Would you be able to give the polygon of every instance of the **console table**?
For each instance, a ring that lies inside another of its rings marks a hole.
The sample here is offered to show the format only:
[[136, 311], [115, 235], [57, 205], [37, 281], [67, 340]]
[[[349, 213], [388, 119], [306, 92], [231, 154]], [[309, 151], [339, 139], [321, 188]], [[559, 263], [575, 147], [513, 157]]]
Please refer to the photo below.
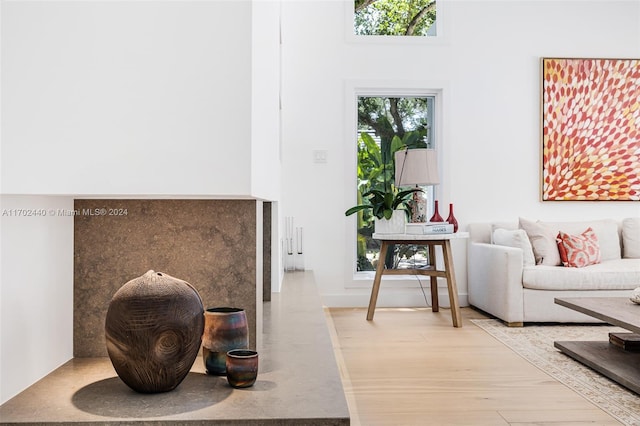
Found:
[[[373, 319], [382, 277], [384, 275], [424, 275], [430, 277], [430, 282], [433, 312], [439, 312], [439, 307], [437, 289], [437, 277], [446, 278], [452, 317], [453, 327], [462, 327], [462, 322], [460, 310], [450, 241], [454, 239], [464, 239], [469, 237], [467, 231], [449, 234], [424, 235], [402, 234], [384, 234], [374, 233], [373, 238], [381, 241], [381, 248], [367, 313], [367, 321]], [[423, 268], [413, 269], [386, 269], [384, 262], [388, 248], [394, 244], [403, 245], [416, 245], [428, 247], [429, 265]], [[438, 270], [436, 266], [435, 246], [442, 247], [444, 270]]]
[[[607, 341], [556, 341], [553, 345], [564, 353], [633, 391], [640, 394], [640, 352], [626, 351], [611, 344]], [[574, 298], [556, 298], [555, 303], [602, 320], [610, 324], [621, 327], [635, 333], [640, 333], [640, 307], [624, 297], [578, 297]]]

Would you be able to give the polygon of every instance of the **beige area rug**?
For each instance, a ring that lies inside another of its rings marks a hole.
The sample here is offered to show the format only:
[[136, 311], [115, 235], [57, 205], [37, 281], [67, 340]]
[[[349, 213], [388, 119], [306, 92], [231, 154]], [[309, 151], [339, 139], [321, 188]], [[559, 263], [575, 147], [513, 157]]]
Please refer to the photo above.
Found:
[[571, 341], [607, 340], [609, 332], [626, 331], [616, 327], [604, 325], [530, 325], [523, 327], [508, 327], [498, 320], [490, 319], [472, 319], [471, 321], [510, 348], [519, 355], [544, 372], [570, 388], [626, 425], [640, 426], [640, 396], [601, 375], [595, 371], [564, 354], [554, 347], [554, 341]]

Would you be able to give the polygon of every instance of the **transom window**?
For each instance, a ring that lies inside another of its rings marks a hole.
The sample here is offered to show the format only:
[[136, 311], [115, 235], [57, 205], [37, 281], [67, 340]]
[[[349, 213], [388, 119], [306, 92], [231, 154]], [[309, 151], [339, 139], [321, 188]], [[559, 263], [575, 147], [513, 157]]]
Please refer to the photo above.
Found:
[[359, 35], [392, 36], [436, 36], [436, 0], [354, 0], [354, 34]]

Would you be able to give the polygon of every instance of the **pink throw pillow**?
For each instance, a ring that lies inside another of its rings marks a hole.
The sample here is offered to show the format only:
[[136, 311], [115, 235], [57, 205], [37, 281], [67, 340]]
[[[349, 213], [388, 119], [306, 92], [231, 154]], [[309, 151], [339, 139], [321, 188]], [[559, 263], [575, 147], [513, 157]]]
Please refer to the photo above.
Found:
[[582, 267], [594, 264], [600, 263], [601, 257], [597, 236], [590, 226], [581, 234], [577, 236], [571, 235], [560, 231], [556, 239], [561, 260], [563, 265], [567, 267]]

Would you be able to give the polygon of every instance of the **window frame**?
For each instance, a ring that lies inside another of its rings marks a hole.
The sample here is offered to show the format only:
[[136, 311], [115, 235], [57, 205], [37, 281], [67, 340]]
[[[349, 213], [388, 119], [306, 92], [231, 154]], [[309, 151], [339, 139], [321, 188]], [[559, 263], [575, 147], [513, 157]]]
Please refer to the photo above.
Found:
[[[445, 104], [444, 98], [446, 83], [421, 81], [417, 82], [395, 81], [347, 81], [345, 87], [345, 160], [345, 206], [352, 206], [356, 204], [357, 180], [357, 140], [358, 128], [357, 109], [359, 97], [422, 97], [433, 96], [435, 100], [434, 117], [434, 132], [433, 147], [437, 150], [438, 164], [442, 164], [445, 150], [442, 143], [444, 139], [443, 113]], [[356, 216], [352, 214], [345, 222], [345, 246], [350, 254], [345, 266], [345, 288], [370, 288], [376, 271], [357, 271]], [[406, 286], [401, 283], [400, 287], [417, 287], [415, 279], [399, 276], [385, 277], [385, 280], [403, 281]], [[444, 192], [444, 178], [443, 167], [439, 167], [440, 179], [441, 183], [433, 188], [434, 197], [438, 199]]]

